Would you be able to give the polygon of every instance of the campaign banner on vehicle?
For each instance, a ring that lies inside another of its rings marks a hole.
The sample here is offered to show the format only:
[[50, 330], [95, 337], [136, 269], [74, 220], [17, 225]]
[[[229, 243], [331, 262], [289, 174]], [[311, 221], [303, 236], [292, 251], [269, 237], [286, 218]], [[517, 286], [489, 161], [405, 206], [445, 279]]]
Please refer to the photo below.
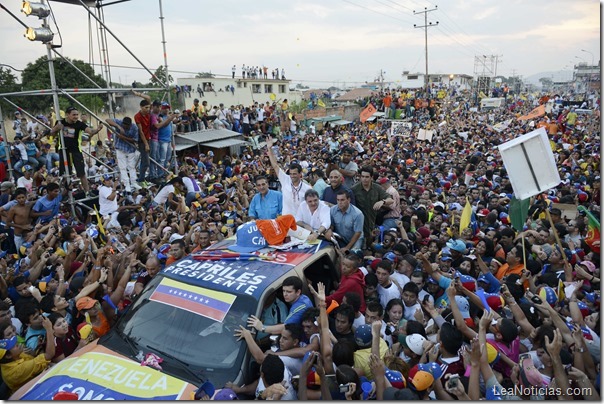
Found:
[[78, 394], [80, 400], [179, 400], [188, 383], [148, 367], [143, 366], [131, 360], [107, 354], [95, 352], [88, 352], [78, 357], [65, 359], [54, 366], [23, 396], [20, 400], [51, 400], [57, 392], [72, 392]]
[[[184, 258], [162, 270], [162, 274], [170, 278], [184, 283], [240, 295], [244, 294], [258, 298], [266, 288], [269, 285], [299, 264], [316, 254], [327, 244], [323, 240], [321, 244], [307, 248], [294, 248], [289, 251], [274, 251], [264, 254], [270, 256], [271, 260], [232, 260], [228, 259], [220, 260], [210, 259], [212, 260], [195, 259], [192, 255]], [[209, 250], [219, 255], [220, 250]]]

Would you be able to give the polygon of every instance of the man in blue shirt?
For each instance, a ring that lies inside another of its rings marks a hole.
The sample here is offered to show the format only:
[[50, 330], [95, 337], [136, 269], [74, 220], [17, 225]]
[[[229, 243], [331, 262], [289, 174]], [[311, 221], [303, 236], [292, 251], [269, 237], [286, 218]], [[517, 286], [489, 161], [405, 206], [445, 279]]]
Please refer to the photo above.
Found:
[[116, 155], [118, 167], [120, 171], [120, 178], [126, 194], [130, 194], [133, 190], [140, 190], [141, 186], [137, 184], [137, 173], [136, 166], [137, 158], [136, 154], [139, 136], [138, 127], [132, 123], [131, 117], [124, 117], [123, 120], [109, 118], [105, 122], [114, 129]]
[[296, 276], [290, 276], [284, 280], [282, 285], [283, 293], [283, 297], [286, 304], [290, 305], [289, 313], [283, 324], [280, 324], [265, 326], [260, 319], [253, 315], [248, 318], [248, 327], [254, 327], [258, 331], [270, 334], [280, 334], [285, 328], [285, 324], [302, 324], [302, 318], [306, 310], [313, 307], [312, 300], [302, 293], [303, 284], [301, 279]]
[[260, 175], [255, 178], [257, 192], [252, 199], [250, 203], [248, 214], [252, 219], [273, 219], [282, 214], [283, 200], [281, 192], [269, 189], [268, 186], [268, 179], [264, 176]]
[[[159, 149], [157, 161], [165, 168], [169, 168], [172, 155], [173, 127], [172, 123], [159, 128], [158, 133]], [[164, 102], [161, 106], [161, 111], [159, 115], [162, 120], [169, 120], [173, 122], [177, 114], [169, 114], [170, 106], [168, 103]], [[166, 175], [165, 171], [159, 169], [158, 173], [161, 178]]]
[[37, 200], [30, 212], [30, 217], [37, 219], [36, 223], [46, 224], [58, 216], [60, 205], [62, 200], [62, 196], [60, 193], [60, 186], [56, 183], [51, 183], [47, 185], [47, 195]]
[[331, 223], [331, 227], [325, 234], [325, 238], [329, 240], [333, 237], [333, 231], [343, 238], [338, 241], [343, 250], [361, 249], [363, 245], [363, 230], [364, 218], [363, 214], [358, 208], [351, 204], [350, 195], [346, 190], [342, 189], [337, 194], [337, 205], [332, 207], [330, 211]]

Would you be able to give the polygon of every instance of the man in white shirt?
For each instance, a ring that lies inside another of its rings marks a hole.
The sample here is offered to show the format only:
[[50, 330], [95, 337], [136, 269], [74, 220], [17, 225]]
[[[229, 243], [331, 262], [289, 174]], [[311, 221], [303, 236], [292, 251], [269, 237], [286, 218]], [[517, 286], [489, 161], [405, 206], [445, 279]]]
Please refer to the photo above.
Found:
[[398, 287], [395, 283], [391, 281], [390, 277], [392, 272], [392, 265], [390, 261], [386, 260], [383, 260], [378, 263], [376, 270], [376, 275], [378, 279], [378, 284], [377, 288], [378, 294], [380, 300], [380, 304], [385, 308], [390, 300], [395, 299], [400, 299], [401, 295]]
[[229, 118], [230, 112], [224, 108], [224, 104], [220, 102], [220, 107], [217, 111], [216, 115], [218, 120], [223, 123], [228, 130], [232, 130], [232, 125], [229, 121]]
[[23, 176], [18, 179], [17, 182], [17, 187], [20, 188], [25, 188], [29, 194], [30, 193], [31, 193], [33, 189], [33, 180], [32, 176], [33, 172], [33, 167], [28, 164], [23, 167]]
[[304, 200], [300, 205], [296, 213], [295, 218], [298, 225], [312, 232], [306, 241], [312, 242], [316, 240], [319, 236], [324, 234], [331, 224], [330, 212], [330, 208], [322, 201], [319, 198], [318, 192], [311, 188], [305, 192]]
[[290, 164], [288, 176], [284, 170], [280, 168], [273, 150], [274, 140], [269, 136], [267, 136], [266, 141], [268, 152], [268, 154], [272, 167], [277, 174], [281, 185], [281, 190], [283, 197], [283, 205], [282, 214], [285, 215], [289, 214], [295, 216], [301, 203], [304, 201], [304, 196], [307, 190], [312, 189], [310, 185], [302, 181], [302, 168], [299, 164], [295, 163]]
[[109, 174], [104, 174], [102, 178], [103, 182], [99, 189], [99, 212], [103, 217], [111, 215], [118, 210], [117, 193], [116, 189], [118, 184], [113, 180], [113, 176]]

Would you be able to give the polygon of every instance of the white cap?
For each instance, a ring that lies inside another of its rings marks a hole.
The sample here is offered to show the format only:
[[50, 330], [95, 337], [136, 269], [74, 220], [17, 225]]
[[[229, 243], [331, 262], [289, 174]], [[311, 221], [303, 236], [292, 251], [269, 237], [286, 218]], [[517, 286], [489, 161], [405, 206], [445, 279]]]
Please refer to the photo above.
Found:
[[423, 345], [424, 341], [426, 341], [426, 338], [419, 334], [413, 334], [406, 336], [405, 341], [408, 348], [417, 355], [422, 355], [424, 350]]
[[185, 237], [186, 236], [178, 234], [174, 233], [176, 234], [172, 234], [169, 239], [169, 243], [171, 243], [177, 240], [181, 239]]

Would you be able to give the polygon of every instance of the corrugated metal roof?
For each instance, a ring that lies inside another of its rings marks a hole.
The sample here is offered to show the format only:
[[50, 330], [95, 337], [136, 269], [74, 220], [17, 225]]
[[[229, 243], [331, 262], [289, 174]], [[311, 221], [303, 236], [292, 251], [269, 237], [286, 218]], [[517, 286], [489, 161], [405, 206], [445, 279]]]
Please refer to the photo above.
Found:
[[176, 151], [180, 151], [197, 145], [197, 143], [189, 139], [183, 138], [176, 136], [175, 139], [175, 147]]
[[226, 138], [228, 139], [223, 139], [211, 142], [203, 142], [200, 144], [207, 147], [216, 148], [222, 148], [239, 145], [244, 144], [251, 144], [243, 139], [231, 138]]
[[242, 135], [240, 133], [225, 129], [209, 129], [211, 130], [206, 130], [191, 132], [183, 134], [178, 134], [174, 136], [177, 138], [187, 139], [197, 143], [201, 143], [233, 137]]

